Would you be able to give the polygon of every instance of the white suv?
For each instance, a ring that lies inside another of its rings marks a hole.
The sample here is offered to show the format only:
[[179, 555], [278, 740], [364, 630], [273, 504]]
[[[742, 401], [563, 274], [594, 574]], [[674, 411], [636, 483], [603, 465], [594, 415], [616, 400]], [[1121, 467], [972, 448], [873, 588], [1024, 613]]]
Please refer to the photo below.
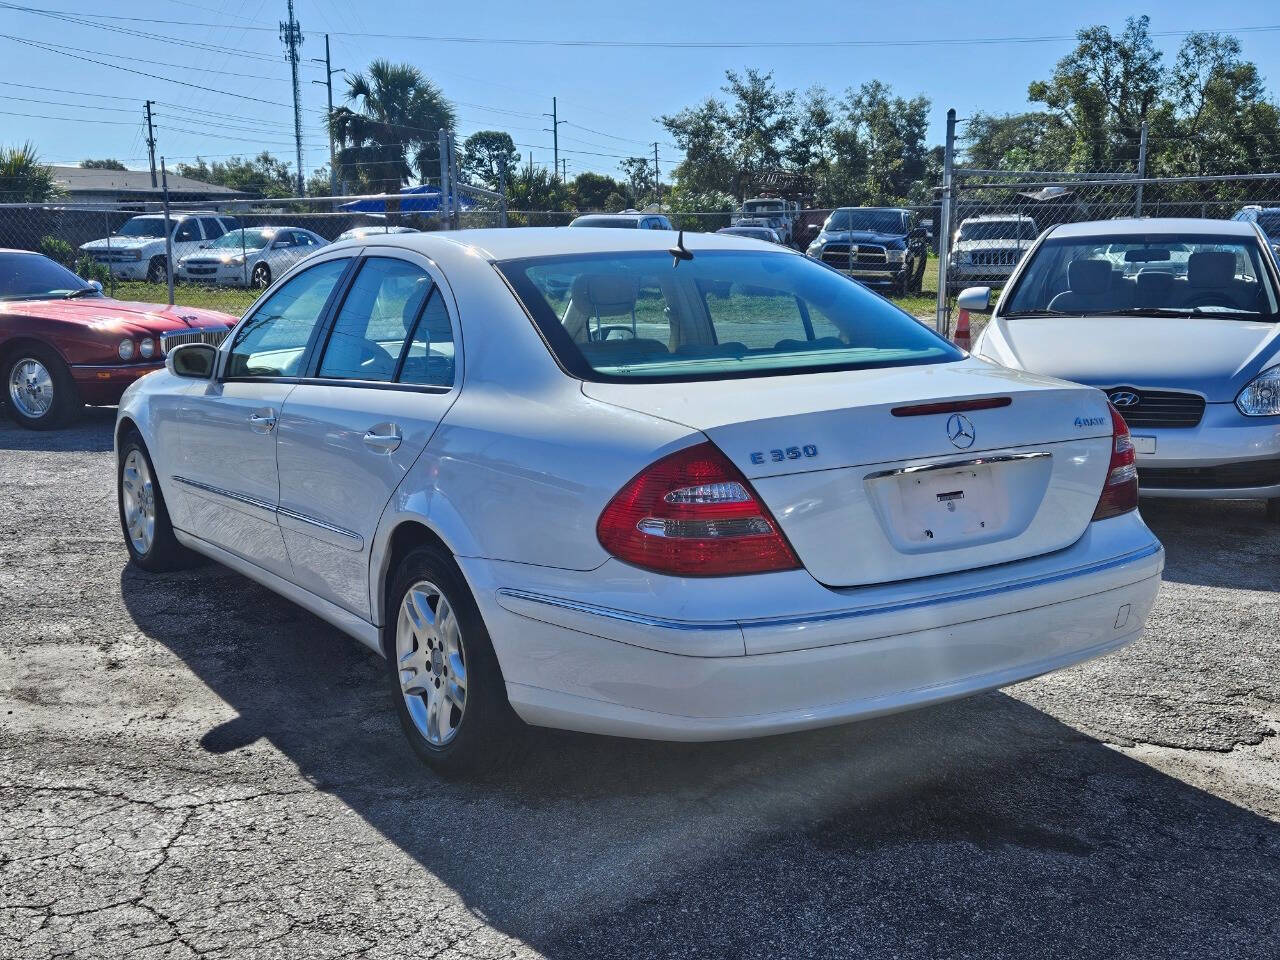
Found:
[[[131, 218], [109, 237], [89, 242], [80, 246], [80, 251], [108, 268], [117, 279], [163, 281], [166, 275], [166, 252], [165, 217], [161, 214], [148, 214]], [[236, 218], [223, 215], [197, 214], [177, 214], [169, 217], [172, 234], [172, 254], [176, 263], [184, 256], [198, 250], [204, 245], [239, 227]]]
[[960, 224], [950, 256], [948, 269], [950, 280], [958, 282], [983, 281], [1002, 283], [1010, 277], [1016, 265], [1033, 245], [1038, 235], [1036, 222], [1030, 217], [1019, 214], [986, 214], [965, 219]]

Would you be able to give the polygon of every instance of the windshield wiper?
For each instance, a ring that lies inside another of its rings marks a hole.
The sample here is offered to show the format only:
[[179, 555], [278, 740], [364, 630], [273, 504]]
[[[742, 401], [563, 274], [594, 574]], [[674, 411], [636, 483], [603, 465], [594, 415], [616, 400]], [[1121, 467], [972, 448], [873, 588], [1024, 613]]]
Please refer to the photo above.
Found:
[[1253, 317], [1260, 316], [1259, 312], [1227, 307], [1209, 307], [1174, 308], [1170, 307], [1135, 307], [1099, 312], [1090, 312], [1090, 316], [1142, 316], [1165, 317], [1214, 316], [1246, 316]]
[[92, 295], [96, 296], [98, 292], [95, 288], [89, 287], [82, 289], [68, 292], [64, 297], [64, 299], [72, 299]]
[[1002, 319], [1051, 316], [1078, 316], [1081, 314], [1065, 311], [1045, 308], [1037, 310], [1029, 310], [1009, 312], [1001, 314]]

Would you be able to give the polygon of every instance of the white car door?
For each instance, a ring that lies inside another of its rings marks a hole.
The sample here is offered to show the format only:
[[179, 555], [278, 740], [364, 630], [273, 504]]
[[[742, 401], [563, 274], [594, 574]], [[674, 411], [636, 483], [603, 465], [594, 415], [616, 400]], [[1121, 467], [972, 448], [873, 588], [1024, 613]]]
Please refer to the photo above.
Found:
[[179, 452], [173, 471], [183, 505], [174, 525], [281, 576], [289, 576], [289, 564], [276, 517], [280, 486], [276, 463], [276, 427], [286, 397], [294, 389], [323, 327], [322, 321], [353, 259], [340, 255], [317, 264], [291, 278], [263, 300], [239, 324], [221, 353], [219, 376], [186, 394], [181, 403]]
[[293, 579], [299, 585], [366, 619], [370, 616], [369, 571], [371, 545], [383, 510], [458, 394], [456, 327], [449, 319], [453, 301], [443, 277], [427, 259], [406, 251], [393, 251], [363, 259], [312, 365], [312, 375], [298, 383], [285, 401], [278, 425], [277, 452], [280, 480], [279, 521], [293, 569]]

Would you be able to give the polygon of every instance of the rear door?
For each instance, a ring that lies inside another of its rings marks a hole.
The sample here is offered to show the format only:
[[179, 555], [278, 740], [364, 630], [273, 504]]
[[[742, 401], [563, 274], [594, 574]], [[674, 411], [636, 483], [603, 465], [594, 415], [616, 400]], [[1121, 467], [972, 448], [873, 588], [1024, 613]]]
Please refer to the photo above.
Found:
[[383, 510], [457, 395], [460, 358], [455, 324], [451, 320], [452, 297], [443, 278], [429, 260], [404, 250], [363, 259], [306, 379], [290, 393], [281, 413], [277, 452], [280, 480], [279, 522], [293, 568], [293, 579], [301, 586], [364, 618], [370, 617], [369, 553]]

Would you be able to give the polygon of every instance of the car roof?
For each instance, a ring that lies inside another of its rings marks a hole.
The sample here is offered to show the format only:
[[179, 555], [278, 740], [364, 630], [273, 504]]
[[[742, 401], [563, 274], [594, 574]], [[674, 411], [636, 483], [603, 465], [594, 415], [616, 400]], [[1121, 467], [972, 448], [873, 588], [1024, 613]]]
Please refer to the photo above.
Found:
[[1122, 218], [1113, 220], [1091, 221], [1059, 225], [1051, 230], [1052, 237], [1095, 237], [1100, 235], [1123, 236], [1154, 234], [1220, 234], [1225, 236], [1256, 237], [1254, 224], [1238, 221], [1203, 218]]
[[1014, 221], [1023, 221], [1034, 222], [1033, 218], [1027, 215], [1019, 213], [1011, 213], [1007, 214], [982, 214], [968, 217], [961, 221], [962, 225], [969, 222]]
[[[390, 246], [415, 251], [429, 256], [443, 244], [468, 248], [492, 260], [507, 260], [531, 257], [623, 252], [668, 251], [675, 240], [668, 231], [623, 231], [607, 228], [532, 227], [528, 228], [494, 228], [367, 237], [360, 241], [341, 241], [352, 246]], [[686, 248], [694, 252], [701, 250], [744, 250], [761, 252], [755, 241], [729, 234], [686, 232], [683, 237]], [[797, 252], [777, 248], [782, 252], [800, 256]]]

